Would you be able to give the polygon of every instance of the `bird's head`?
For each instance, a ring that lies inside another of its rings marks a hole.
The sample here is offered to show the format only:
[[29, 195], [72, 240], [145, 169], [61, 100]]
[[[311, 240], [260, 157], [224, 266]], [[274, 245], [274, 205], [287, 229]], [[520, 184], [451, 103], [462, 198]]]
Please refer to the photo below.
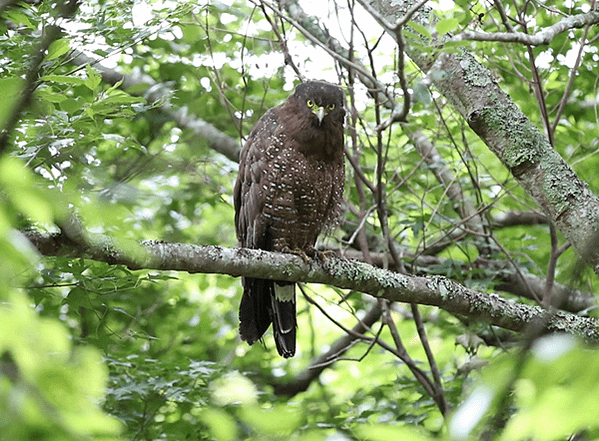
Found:
[[329, 103], [325, 105], [318, 105], [315, 101], [311, 99], [307, 99], [306, 102], [307, 107], [315, 114], [318, 120], [319, 126], [322, 122], [323, 118], [335, 109], [336, 105], [335, 103]]
[[344, 105], [344, 97], [340, 87], [333, 84], [322, 81], [308, 81], [297, 86], [294, 94], [298, 100], [300, 106], [305, 106], [304, 108], [316, 117], [318, 125], [321, 126], [324, 120], [330, 116], [342, 122], [345, 114]]

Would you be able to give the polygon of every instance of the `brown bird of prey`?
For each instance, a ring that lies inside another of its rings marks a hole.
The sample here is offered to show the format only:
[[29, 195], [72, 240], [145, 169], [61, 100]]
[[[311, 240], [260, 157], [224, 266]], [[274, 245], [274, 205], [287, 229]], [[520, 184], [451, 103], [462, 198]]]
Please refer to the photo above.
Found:
[[[234, 190], [235, 222], [239, 247], [281, 252], [289, 252], [312, 257], [315, 253], [314, 246], [318, 235], [325, 228], [334, 224], [337, 218], [344, 189], [344, 96], [340, 87], [323, 81], [310, 81], [298, 85], [292, 95], [282, 104], [267, 111], [259, 120], [251, 132], [240, 154], [239, 172]], [[286, 358], [294, 356], [296, 347], [296, 304], [294, 283], [247, 277], [242, 277], [243, 291], [239, 314], [241, 339], [251, 345], [260, 339], [272, 322], [275, 342], [279, 354]]]

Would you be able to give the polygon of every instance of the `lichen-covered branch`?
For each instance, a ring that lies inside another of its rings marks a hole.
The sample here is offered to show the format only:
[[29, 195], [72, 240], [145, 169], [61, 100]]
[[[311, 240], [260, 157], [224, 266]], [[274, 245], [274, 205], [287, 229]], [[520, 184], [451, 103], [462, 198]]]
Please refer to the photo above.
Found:
[[[492, 275], [491, 279], [495, 284], [494, 289], [532, 300], [542, 298], [546, 283], [545, 278], [540, 278], [526, 272], [518, 272], [507, 261], [494, 259], [478, 259], [471, 264], [467, 264], [434, 256], [422, 255], [414, 255], [404, 251], [401, 256], [405, 261], [405, 266], [413, 273], [419, 274], [433, 272], [435, 268], [444, 267], [442, 268], [454, 267], [456, 272], [472, 272], [473, 267], [484, 270], [485, 277]], [[583, 291], [555, 282], [553, 288], [556, 298], [562, 299], [562, 303], [558, 308], [575, 313], [594, 308], [598, 305], [593, 293]], [[382, 267], [392, 260], [391, 256], [378, 252], [370, 252], [371, 264], [377, 267]], [[344, 256], [350, 259], [362, 260], [362, 253], [354, 250], [339, 250]], [[389, 265], [389, 269], [393, 271], [400, 270], [395, 265]]]
[[507, 43], [519, 43], [530, 46], [548, 45], [553, 39], [557, 35], [569, 30], [599, 24], [599, 11], [592, 11], [587, 13], [566, 17], [557, 23], [535, 34], [528, 34], [521, 32], [486, 32], [465, 30], [450, 39], [453, 41], [462, 41], [466, 40], [483, 41], [493, 41]]
[[24, 234], [41, 253], [48, 256], [84, 257], [115, 264], [123, 264], [132, 269], [149, 269], [186, 271], [192, 273], [213, 273], [255, 277], [298, 282], [320, 283], [365, 293], [392, 301], [437, 306], [449, 312], [517, 332], [524, 332], [531, 324], [546, 323], [548, 331], [561, 331], [574, 334], [590, 342], [599, 343], [598, 321], [591, 318], [580, 317], [570, 313], [559, 311], [549, 313], [541, 308], [509, 301], [499, 296], [482, 293], [466, 287], [441, 276], [421, 277], [404, 275], [377, 268], [362, 262], [330, 258], [322, 263], [316, 260], [306, 262], [300, 256], [239, 248], [230, 248], [146, 241], [140, 243], [126, 240], [116, 240], [107, 236], [91, 235], [84, 244], [77, 243], [62, 234], [45, 234], [30, 232]]
[[[435, 71], [439, 74], [431, 76], [434, 85], [448, 100], [489, 148], [511, 172], [522, 187], [537, 203], [543, 212], [569, 241], [580, 256], [599, 274], [599, 247], [588, 245], [594, 242], [599, 226], [599, 200], [553, 148], [547, 139], [531, 121], [525, 116], [508, 95], [503, 92], [493, 78], [492, 73], [466, 51], [455, 53], [443, 52], [435, 58], [408, 46], [406, 52], [423, 72]], [[409, 1], [401, 2], [389, 0], [372, 0], [369, 5], [390, 23], [396, 22], [409, 5]], [[428, 25], [427, 12], [423, 11], [416, 19], [424, 26]], [[431, 44], [423, 40], [422, 44]]]

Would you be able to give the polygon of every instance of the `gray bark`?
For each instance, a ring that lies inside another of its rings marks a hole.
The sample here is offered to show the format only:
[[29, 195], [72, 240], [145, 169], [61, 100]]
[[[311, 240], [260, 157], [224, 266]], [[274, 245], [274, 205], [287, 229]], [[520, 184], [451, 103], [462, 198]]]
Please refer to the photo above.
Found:
[[322, 263], [316, 260], [305, 261], [300, 256], [240, 248], [226, 248], [218, 246], [202, 246], [151, 241], [138, 242], [97, 235], [77, 236], [74, 241], [63, 234], [45, 234], [30, 232], [24, 234], [41, 253], [48, 256], [83, 257], [114, 264], [121, 264], [133, 269], [148, 269], [186, 271], [190, 273], [213, 273], [266, 278], [286, 281], [320, 283], [365, 293], [392, 301], [437, 306], [451, 313], [517, 332], [525, 332], [532, 326], [545, 325], [548, 332], [561, 331], [571, 333], [593, 343], [599, 343], [599, 324], [597, 320], [561, 311], [548, 312], [542, 308], [513, 302], [496, 295], [481, 293], [440, 276], [422, 277], [404, 275], [371, 266], [365, 263], [331, 258]]
[[[599, 249], [596, 245], [599, 228], [599, 199], [576, 174], [550, 144], [548, 140], [541, 132], [520, 110], [508, 95], [504, 93], [495, 81], [490, 71], [465, 50], [458, 53], [442, 52], [442, 45], [437, 46], [441, 53], [435, 58], [421, 53], [407, 44], [405, 50], [423, 72], [436, 71], [431, 77], [433, 85], [443, 94], [487, 146], [511, 172], [522, 187], [537, 203], [544, 214], [569, 241], [582, 259], [599, 275]], [[368, 5], [389, 23], [395, 23], [410, 9], [412, 2], [399, 2], [395, 0], [371, 0]], [[424, 26], [429, 26], [429, 10], [422, 8], [411, 18]], [[419, 43], [429, 45], [433, 42], [423, 40]], [[389, 33], [397, 39], [397, 34]]]

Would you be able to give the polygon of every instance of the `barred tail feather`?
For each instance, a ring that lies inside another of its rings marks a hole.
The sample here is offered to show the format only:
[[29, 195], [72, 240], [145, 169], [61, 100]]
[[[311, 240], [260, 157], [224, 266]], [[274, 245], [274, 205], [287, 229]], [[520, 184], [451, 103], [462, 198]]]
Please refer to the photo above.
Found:
[[281, 284], [274, 282], [274, 294], [272, 297], [272, 312], [273, 332], [276, 346], [279, 354], [285, 358], [294, 357], [296, 348], [296, 313], [295, 290], [295, 283]]
[[240, 325], [239, 330], [241, 339], [251, 345], [260, 340], [272, 322], [275, 343], [279, 354], [286, 358], [294, 356], [296, 348], [296, 319], [295, 284], [284, 283], [283, 285], [266, 279], [258, 279], [242, 277], [242, 282], [244, 289], [239, 312]]

